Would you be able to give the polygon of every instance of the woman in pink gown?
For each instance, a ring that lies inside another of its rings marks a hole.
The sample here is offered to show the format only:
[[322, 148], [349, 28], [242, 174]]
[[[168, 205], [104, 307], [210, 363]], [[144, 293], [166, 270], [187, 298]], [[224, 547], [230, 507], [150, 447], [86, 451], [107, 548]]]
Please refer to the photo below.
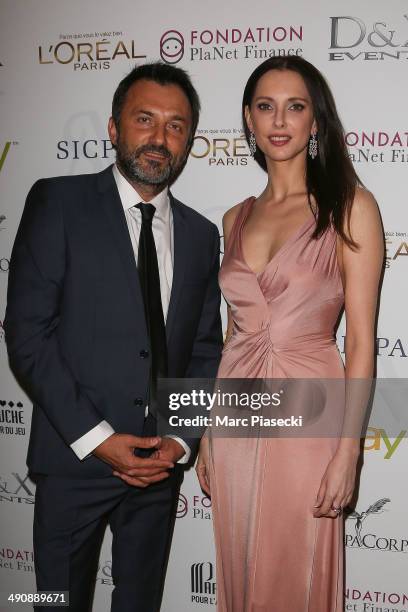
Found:
[[[383, 237], [378, 209], [372, 195], [361, 187], [347, 154], [342, 128], [330, 90], [321, 74], [310, 64], [299, 57], [271, 58], [257, 67], [246, 85], [243, 101], [243, 124], [252, 154], [268, 175], [267, 187], [258, 198], [251, 196], [228, 211], [223, 218], [225, 253], [219, 276], [221, 288], [228, 305], [228, 330], [217, 378], [370, 379], [373, 374], [375, 312], [383, 258]], [[216, 437], [209, 432], [202, 441], [196, 470], [202, 487], [212, 498], [216, 551], [218, 608], [219, 612], [343, 612], [343, 526], [342, 509], [351, 499], [360, 447], [358, 437]], [[335, 326], [344, 304], [347, 328], [345, 368], [335, 342]]]

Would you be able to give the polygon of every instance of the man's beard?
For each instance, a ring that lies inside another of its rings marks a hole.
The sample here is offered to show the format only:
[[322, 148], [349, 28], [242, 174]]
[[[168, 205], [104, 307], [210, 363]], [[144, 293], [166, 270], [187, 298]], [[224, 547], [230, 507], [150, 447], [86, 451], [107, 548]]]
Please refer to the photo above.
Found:
[[[174, 166], [174, 158], [168, 149], [162, 145], [143, 145], [131, 151], [123, 141], [122, 143], [119, 136], [116, 148], [116, 161], [125, 176], [131, 181], [148, 185], [165, 185], [171, 182], [177, 171], [179, 166]], [[157, 153], [165, 156], [169, 161], [163, 165], [163, 162], [156, 161], [151, 159], [145, 159], [141, 161], [142, 154], [148, 152]]]

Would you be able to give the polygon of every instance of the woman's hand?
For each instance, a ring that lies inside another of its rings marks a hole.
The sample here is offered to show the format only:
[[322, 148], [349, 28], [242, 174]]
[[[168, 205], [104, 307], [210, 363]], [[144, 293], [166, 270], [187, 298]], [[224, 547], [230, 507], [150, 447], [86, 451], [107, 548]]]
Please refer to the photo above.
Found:
[[209, 441], [207, 436], [204, 436], [201, 441], [200, 446], [199, 455], [197, 460], [196, 469], [197, 476], [201, 487], [204, 492], [209, 496], [211, 495], [210, 491], [209, 468]]
[[[343, 509], [351, 500], [355, 486], [356, 472], [356, 467], [358, 456], [356, 453], [337, 452], [329, 463], [320, 485], [313, 513], [315, 517], [325, 517], [336, 518], [340, 514]], [[340, 509], [340, 512], [332, 509]]]

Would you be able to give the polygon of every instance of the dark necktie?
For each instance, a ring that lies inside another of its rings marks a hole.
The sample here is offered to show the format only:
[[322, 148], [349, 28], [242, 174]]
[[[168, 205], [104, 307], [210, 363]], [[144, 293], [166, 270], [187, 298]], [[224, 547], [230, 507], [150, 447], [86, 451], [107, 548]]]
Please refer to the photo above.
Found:
[[168, 370], [166, 334], [162, 305], [160, 286], [160, 280], [156, 248], [152, 230], [152, 222], [156, 209], [152, 204], [140, 203], [136, 207], [141, 211], [142, 219], [142, 225], [139, 239], [138, 256], [138, 270], [144, 303], [145, 315], [151, 350], [151, 360], [149, 394], [149, 411], [156, 419], [158, 410], [157, 399], [157, 379], [167, 377]]

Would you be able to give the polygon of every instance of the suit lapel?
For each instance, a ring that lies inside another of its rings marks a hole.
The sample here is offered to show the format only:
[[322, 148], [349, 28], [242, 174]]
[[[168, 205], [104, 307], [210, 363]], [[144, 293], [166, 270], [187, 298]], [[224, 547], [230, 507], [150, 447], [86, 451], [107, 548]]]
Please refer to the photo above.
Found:
[[98, 175], [98, 188], [101, 206], [107, 218], [113, 241], [119, 253], [127, 279], [129, 288], [135, 305], [135, 316], [145, 324], [144, 306], [137, 269], [135, 258], [123, 208], [112, 172], [112, 165]]
[[169, 193], [170, 200], [173, 216], [174, 240], [174, 258], [173, 277], [170, 301], [166, 323], [166, 332], [168, 345], [176, 316], [177, 305], [182, 289], [187, 259], [187, 239], [188, 237], [187, 226], [181, 205], [175, 200], [171, 193]]

